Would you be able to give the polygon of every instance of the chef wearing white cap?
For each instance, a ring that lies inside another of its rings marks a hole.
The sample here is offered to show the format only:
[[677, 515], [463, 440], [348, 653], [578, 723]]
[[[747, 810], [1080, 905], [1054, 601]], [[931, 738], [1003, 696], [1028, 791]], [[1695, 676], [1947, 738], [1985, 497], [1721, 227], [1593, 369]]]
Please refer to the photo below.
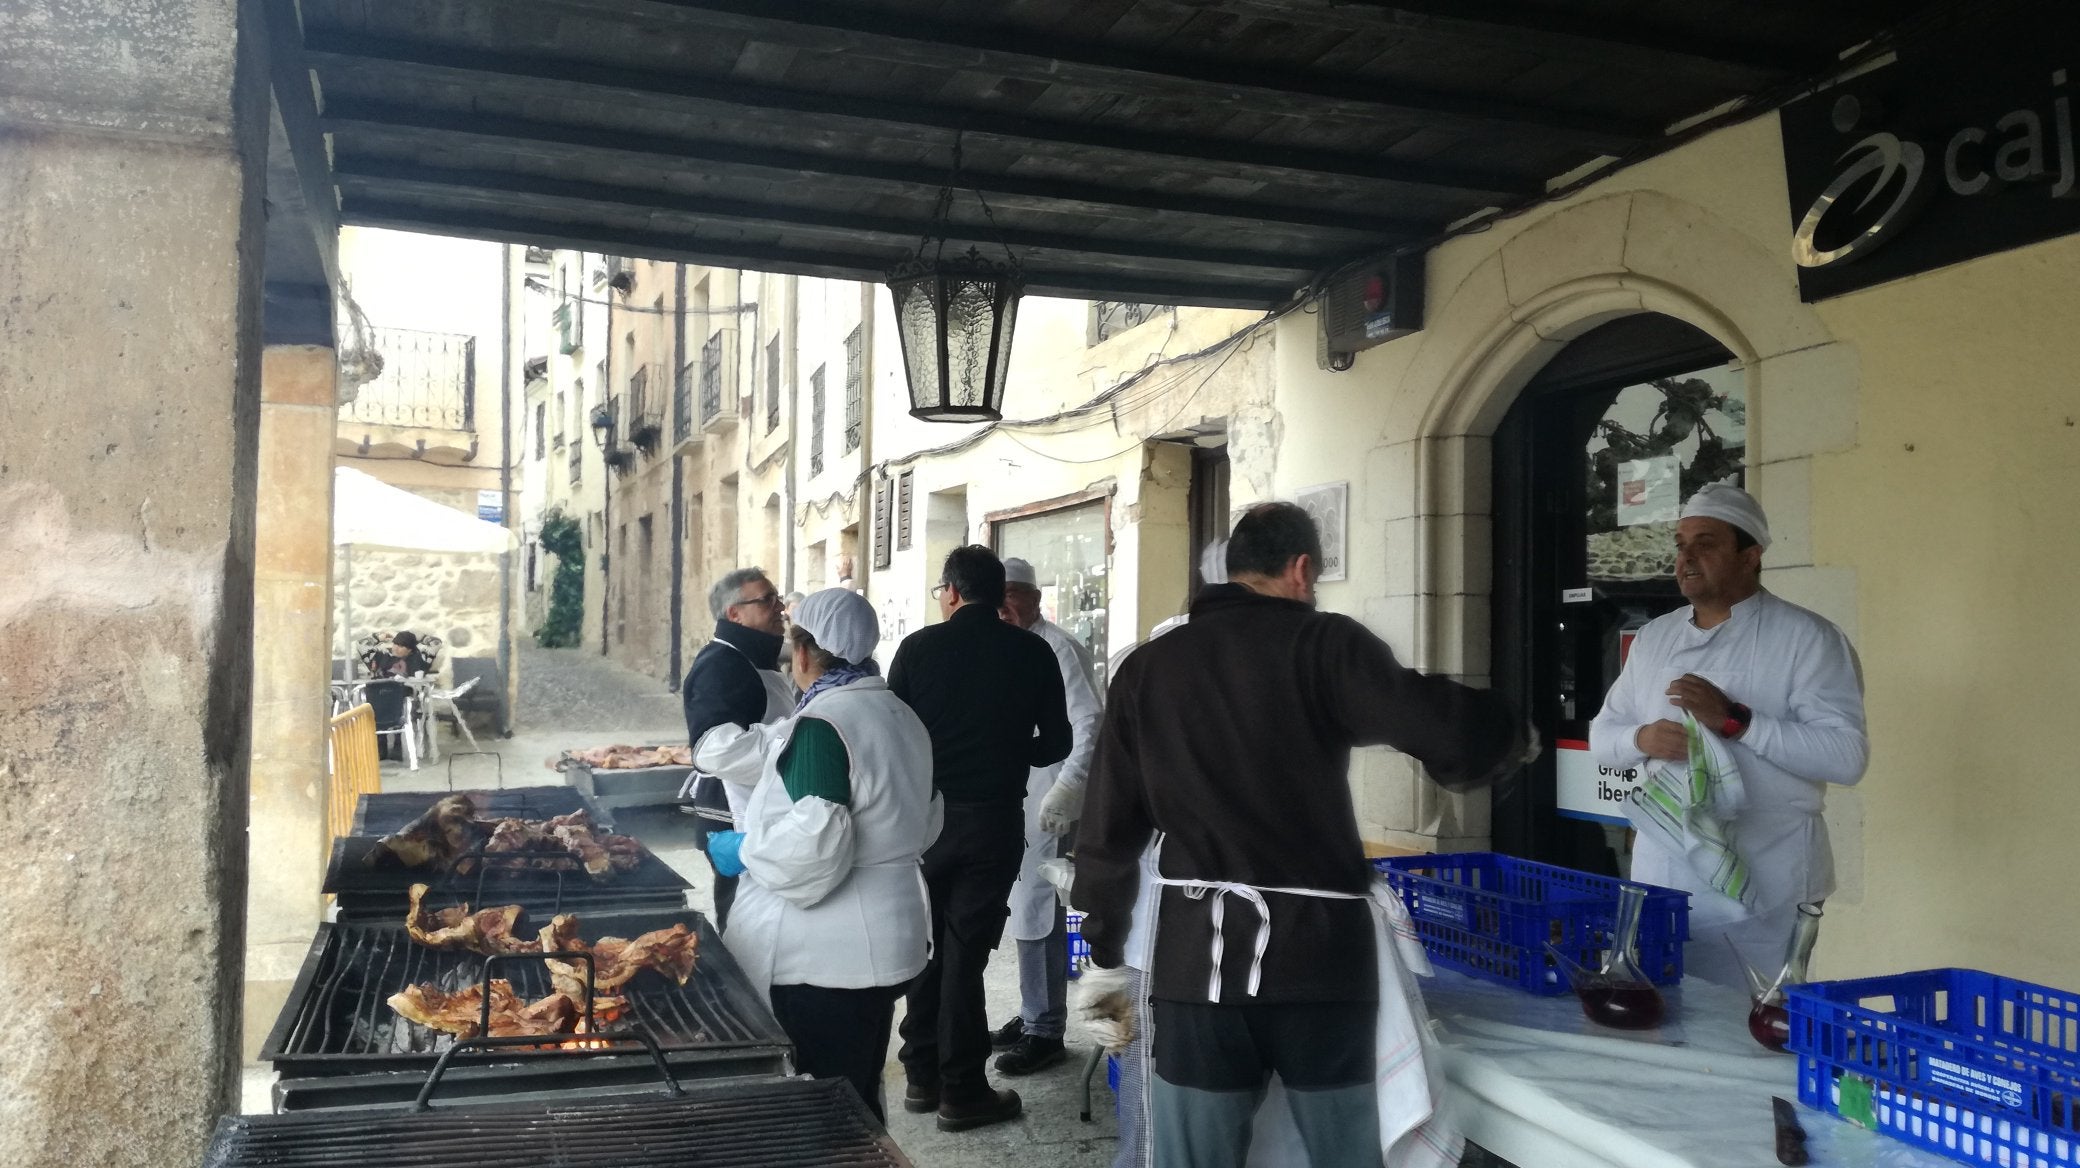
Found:
[[1021, 1013], [994, 1032], [991, 1044], [1002, 1052], [994, 1063], [1000, 1074], [1026, 1075], [1065, 1060], [1067, 960], [1066, 921], [1055, 888], [1039, 873], [1040, 864], [1058, 855], [1060, 841], [1080, 814], [1084, 788], [1102, 715], [1090, 651], [1061, 627], [1041, 616], [1038, 575], [1032, 563], [1016, 557], [1005, 559], [1004, 620], [1039, 635], [1054, 653], [1063, 681], [1072, 738], [1070, 753], [1060, 764], [1031, 769], [1027, 788], [1025, 849], [1019, 878], [1011, 891], [1009, 928], [1019, 947]]
[[[1827, 784], [1853, 785], [1863, 776], [1868, 756], [1861, 681], [1853, 649], [1840, 629], [1823, 617], [1762, 590], [1759, 573], [1771, 537], [1763, 510], [1750, 493], [1716, 483], [1700, 489], [1684, 507], [1676, 535], [1675, 581], [1690, 606], [1657, 617], [1642, 628], [1589, 733], [1597, 762], [1620, 771], [1645, 765], [1648, 759], [1687, 761], [1686, 712], [1702, 730], [1722, 738], [1745, 786], [1745, 804], [1731, 823], [1734, 848], [1746, 864], [1753, 890], [1744, 918], [1693, 933], [1685, 972], [1743, 989], [1747, 985], [1721, 934], [1756, 968], [1776, 968], [1801, 901], [1820, 902], [1835, 889], [1832, 852], [1822, 812]], [[1688, 860], [1641, 834], [1631, 874], [1642, 881], [1703, 894], [1710, 885]]]
[[756, 783], [745, 812], [740, 856], [745, 871], [724, 939], [797, 1048], [797, 1069], [814, 1077], [846, 1077], [877, 1116], [884, 1114], [880, 1089], [897, 997], [926, 964], [930, 913], [919, 858], [939, 831], [941, 809], [932, 785], [932, 746], [928, 731], [909, 706], [890, 691], [871, 658], [880, 638], [877, 618], [867, 599], [846, 588], [813, 593], [794, 608], [787, 638], [796, 682], [805, 688], [791, 716], [777, 723], [748, 727], [726, 724], [710, 730], [696, 746], [696, 765], [731, 782]]

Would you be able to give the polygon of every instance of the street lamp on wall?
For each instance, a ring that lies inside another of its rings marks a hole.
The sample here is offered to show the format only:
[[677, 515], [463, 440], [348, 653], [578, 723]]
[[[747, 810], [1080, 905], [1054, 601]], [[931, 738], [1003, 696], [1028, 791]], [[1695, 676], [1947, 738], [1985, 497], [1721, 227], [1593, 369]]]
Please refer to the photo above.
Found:
[[611, 443], [615, 426], [615, 413], [611, 403], [602, 403], [593, 408], [590, 415], [590, 424], [596, 444], [604, 451]]
[[[947, 219], [959, 173], [961, 154], [958, 135], [953, 145], [953, 169], [936, 205], [933, 222], [914, 257], [893, 269], [888, 279], [910, 392], [912, 416], [926, 421], [968, 423], [1000, 420], [1017, 308], [1024, 284], [1015, 258], [1006, 247], [1006, 262], [990, 261], [971, 246], [965, 255], [946, 259]], [[994, 230], [993, 216], [978, 190], [977, 197]]]

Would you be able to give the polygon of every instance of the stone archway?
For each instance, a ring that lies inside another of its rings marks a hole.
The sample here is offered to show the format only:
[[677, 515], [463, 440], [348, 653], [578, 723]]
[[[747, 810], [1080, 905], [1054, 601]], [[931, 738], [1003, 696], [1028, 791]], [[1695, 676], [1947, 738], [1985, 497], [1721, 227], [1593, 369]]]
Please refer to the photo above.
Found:
[[[1523, 387], [1574, 338], [1620, 316], [1653, 311], [1696, 326], [1733, 351], [1749, 379], [1751, 484], [1782, 521], [1773, 571], [1812, 571], [1807, 505], [1812, 455], [1854, 445], [1857, 376], [1854, 350], [1834, 340], [1816, 313], [1798, 300], [1788, 249], [1780, 255], [1703, 208], [1651, 190], [1617, 193], [1565, 207], [1476, 256], [1480, 235], [1446, 245], [1433, 257], [1433, 271], [1462, 272], [1431, 309], [1417, 350], [1400, 376], [1399, 406], [1368, 466], [1373, 513], [1387, 521], [1389, 547], [1387, 593], [1367, 605], [1416, 666], [1484, 686], [1489, 683], [1492, 559], [1491, 436]], [[1413, 766], [1381, 764], [1389, 783], [1404, 768], [1411, 783], [1405, 796], [1387, 799], [1420, 842], [1442, 847], [1486, 845], [1488, 817], [1486, 797], [1456, 797], [1415, 779]]]

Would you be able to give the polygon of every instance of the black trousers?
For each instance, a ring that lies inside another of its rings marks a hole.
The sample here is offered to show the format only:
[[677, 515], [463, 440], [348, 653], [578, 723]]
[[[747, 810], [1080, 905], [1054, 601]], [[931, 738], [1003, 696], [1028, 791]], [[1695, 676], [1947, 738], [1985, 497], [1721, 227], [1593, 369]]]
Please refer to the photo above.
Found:
[[896, 999], [905, 991], [902, 985], [854, 989], [842, 989], [803, 984], [770, 986], [770, 998], [775, 1017], [796, 1048], [796, 1070], [816, 1078], [842, 1078], [849, 1082], [878, 1120], [885, 1124], [886, 1117], [881, 1086]]
[[983, 980], [990, 952], [997, 946], [1009, 913], [1008, 896], [1019, 871], [1023, 851], [1024, 811], [1019, 803], [1000, 805], [947, 804], [942, 834], [921, 860], [930, 899], [935, 950], [926, 968], [909, 987], [899, 1055], [910, 1083], [938, 1087], [944, 1102], [968, 1102], [987, 1097], [990, 1089], [984, 1070], [991, 1049]]
[[713, 901], [715, 909], [715, 927], [718, 933], [726, 929], [729, 915], [737, 889], [739, 877], [723, 875], [716, 871], [713, 860], [703, 852], [704, 857], [707, 858], [714, 877], [713, 892]]

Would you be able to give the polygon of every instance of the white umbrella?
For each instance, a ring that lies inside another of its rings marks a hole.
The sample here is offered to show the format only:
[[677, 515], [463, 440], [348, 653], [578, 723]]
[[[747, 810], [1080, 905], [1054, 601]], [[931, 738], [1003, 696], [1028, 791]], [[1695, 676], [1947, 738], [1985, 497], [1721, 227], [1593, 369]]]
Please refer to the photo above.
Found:
[[336, 467], [332, 543], [346, 547], [346, 586], [343, 590], [342, 638], [352, 658], [351, 617], [352, 551], [355, 546], [385, 550], [443, 553], [504, 553], [512, 550], [518, 541], [510, 530], [388, 484], [353, 468]]

